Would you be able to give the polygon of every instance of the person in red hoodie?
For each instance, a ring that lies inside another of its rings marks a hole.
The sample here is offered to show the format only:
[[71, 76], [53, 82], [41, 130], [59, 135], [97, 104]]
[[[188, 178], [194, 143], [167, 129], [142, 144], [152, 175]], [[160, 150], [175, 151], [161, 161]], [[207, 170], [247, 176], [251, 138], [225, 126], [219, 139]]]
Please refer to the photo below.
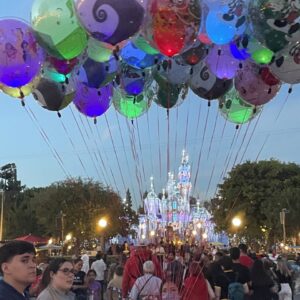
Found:
[[154, 255], [152, 253], [145, 245], [138, 245], [135, 249], [131, 254], [124, 267], [123, 279], [122, 284], [122, 299], [126, 299], [135, 282], [137, 278], [143, 275], [143, 266], [144, 262], [150, 260], [154, 263], [155, 269], [154, 275], [162, 279], [162, 272], [160, 264], [158, 258]]
[[251, 268], [253, 264], [253, 260], [248, 256], [247, 251], [247, 245], [245, 244], [240, 244], [238, 248], [240, 249], [240, 256], [239, 260], [240, 264], [241, 264], [246, 267], [250, 269], [252, 269]]
[[202, 272], [203, 268], [203, 264], [200, 262], [193, 261], [190, 266], [190, 272], [189, 270], [190, 276], [185, 279], [183, 287], [181, 294], [181, 300], [209, 300], [209, 297], [208, 284]]

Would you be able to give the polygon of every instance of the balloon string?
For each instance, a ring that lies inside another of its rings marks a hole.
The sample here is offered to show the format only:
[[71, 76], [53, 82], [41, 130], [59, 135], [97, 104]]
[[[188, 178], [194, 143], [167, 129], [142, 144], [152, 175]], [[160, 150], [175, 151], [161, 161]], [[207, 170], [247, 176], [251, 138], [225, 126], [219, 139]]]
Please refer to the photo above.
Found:
[[71, 137], [64, 123], [63, 122], [62, 118], [59, 118], [63, 129], [73, 149], [76, 154], [77, 157], [80, 163], [82, 168], [84, 171], [86, 178], [88, 178], [89, 177], [85, 166], [83, 163], [82, 159], [81, 159], [79, 154]]
[[211, 149], [214, 136], [215, 132], [218, 119], [219, 114], [218, 111], [217, 112], [214, 125], [212, 134], [209, 147], [208, 152], [207, 159], [208, 161], [209, 157]]
[[188, 106], [186, 117], [186, 123], [185, 138], [184, 147], [185, 151], [187, 147], [187, 143], [188, 129], [189, 125], [190, 113], [189, 115], [190, 105], [191, 101], [189, 101]]
[[91, 152], [88, 146], [87, 142], [76, 118], [72, 108], [69, 106], [71, 113], [76, 124], [77, 128], [84, 143], [91, 160], [94, 167], [98, 176], [98, 177], [101, 182], [101, 177], [99, 173], [98, 169], [94, 160]]
[[170, 115], [168, 115], [167, 118], [167, 175], [170, 171]]
[[140, 153], [142, 168], [143, 175], [144, 179], [144, 183], [146, 183], [145, 169], [144, 166], [144, 157], [141, 144], [140, 130], [139, 129], [138, 119], [136, 119], [136, 124], [138, 140]]
[[24, 108], [26, 112], [32, 121], [34, 123], [40, 134], [50, 150], [54, 158], [57, 162], [62, 170], [66, 177], [66, 178], [71, 179], [71, 175], [69, 173], [66, 169], [64, 165], [62, 160], [58, 154], [58, 153], [52, 145], [49, 139], [42, 128], [37, 119], [32, 111], [29, 106], [24, 106]]
[[115, 111], [116, 117], [118, 126], [119, 134], [120, 135], [123, 149], [123, 155], [125, 156], [127, 169], [128, 173], [128, 178], [130, 178], [131, 187], [134, 195], [134, 200], [136, 207], [137, 208], [138, 208], [137, 197], [136, 197], [137, 195], [135, 191], [135, 190], [132, 177], [131, 175], [131, 171], [130, 170], [128, 157], [125, 145], [123, 136], [121, 127], [120, 125], [119, 116], [116, 110]]
[[161, 166], [162, 168], [161, 163], [161, 154], [160, 139], [160, 127], [159, 116], [158, 105], [157, 108], [157, 126], [158, 138], [159, 154], [159, 161], [160, 177], [160, 181], [162, 181], [162, 173]]
[[149, 146], [150, 150], [151, 162], [151, 168], [152, 176], [154, 176], [153, 158], [152, 153], [152, 142], [150, 130], [149, 117], [149, 111], [145, 114], [147, 115], [147, 119], [148, 135], [150, 144]]
[[[98, 146], [97, 140], [98, 140], [93, 133], [92, 127], [87, 117], [85, 119], [90, 131], [91, 137], [92, 135], [92, 140], [95, 146], [95, 149], [98, 151], [94, 151], [97, 163], [98, 163], [100, 169], [103, 176], [104, 181], [107, 186], [108, 186], [108, 182], [107, 182], [106, 178], [108, 178], [106, 175], [106, 171], [104, 167], [103, 160], [99, 145]], [[95, 123], [94, 125], [96, 125]], [[100, 158], [100, 162], [99, 160]], [[111, 186], [111, 183], [110, 184]]]
[[[100, 159], [101, 157], [101, 162], [104, 168], [109, 170], [109, 172], [107, 172], [107, 175], [110, 174], [112, 180], [116, 189], [117, 189], [118, 186], [116, 180], [114, 173], [112, 171], [111, 164], [109, 163], [110, 161], [108, 158], [107, 154], [104, 148], [102, 146], [102, 151], [101, 151], [104, 157], [104, 160], [101, 155]], [[99, 145], [103, 145], [105, 144], [103, 140], [99, 129], [98, 124], [96, 125], [98, 126], [94, 126], [96, 131], [96, 136], [98, 136], [99, 144]], [[112, 183], [111, 186], [112, 187], [113, 187]], [[109, 181], [111, 182], [110, 178]], [[107, 166], [106, 164], [107, 162]], [[108, 165], [108, 169], [107, 167]]]
[[178, 125], [179, 121], [178, 123], [179, 117], [178, 110], [179, 110], [177, 105], [176, 110], [176, 125], [175, 140], [175, 145], [174, 150], [175, 148], [174, 160], [176, 163], [177, 152], [178, 136]]
[[117, 162], [118, 167], [121, 177], [122, 183], [124, 188], [124, 192], [126, 192], [126, 187], [123, 175], [123, 172], [122, 172], [119, 160], [115, 146], [115, 145], [111, 131], [111, 129], [108, 121], [107, 116], [105, 113], [104, 115], [107, 126], [110, 135], [111, 141], [115, 155]]

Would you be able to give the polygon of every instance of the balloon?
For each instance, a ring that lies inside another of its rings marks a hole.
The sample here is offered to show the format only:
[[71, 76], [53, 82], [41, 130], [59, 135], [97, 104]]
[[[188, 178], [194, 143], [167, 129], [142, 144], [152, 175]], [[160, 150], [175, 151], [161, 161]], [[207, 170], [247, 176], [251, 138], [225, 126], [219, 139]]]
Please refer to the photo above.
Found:
[[84, 114], [86, 116], [93, 118], [100, 116], [106, 112], [109, 108], [111, 104], [113, 90], [112, 85], [107, 85], [99, 89], [89, 88], [85, 84], [78, 82], [77, 87], [75, 98], [73, 102], [80, 113]]
[[201, 23], [198, 35], [198, 38], [200, 42], [206, 45], [211, 45], [212, 43], [212, 42], [208, 36], [206, 28], [206, 22], [207, 16], [209, 12], [209, 6], [203, 1], [201, 4], [201, 8], [202, 14]]
[[253, 24], [253, 28], [256, 38], [268, 48], [274, 52], [277, 52], [281, 50], [290, 42], [295, 42], [300, 40], [300, 28], [299, 19], [300, 11], [298, 1], [275, 0], [256, 0], [251, 2], [250, 16]]
[[152, 91], [150, 90], [145, 91], [141, 94], [135, 97], [136, 96], [131, 96], [127, 95], [120, 90], [121, 89], [115, 88], [117, 89], [114, 89], [113, 99], [113, 103], [116, 110], [122, 115], [129, 119], [132, 119], [137, 118], [144, 114], [146, 112], [147, 112], [150, 107], [153, 96], [154, 96]]
[[38, 44], [29, 25], [20, 20], [8, 19], [2, 19], [0, 22], [0, 82], [9, 87], [17, 88], [29, 84], [39, 73], [41, 69], [41, 66], [44, 60], [44, 53]]
[[87, 43], [87, 36], [83, 29], [79, 24], [75, 14], [72, 0], [35, 0], [32, 7], [31, 18], [31, 23], [39, 42], [47, 51], [50, 55], [59, 58], [59, 59], [70, 60], [80, 55], [86, 47]]
[[145, 40], [142, 35], [137, 35], [136, 37], [132, 39], [133, 42], [135, 46], [148, 54], [152, 55], [156, 55], [161, 53], [156, 49], [151, 46], [148, 41]]
[[81, 82], [87, 86], [91, 88], [95, 88], [96, 89], [109, 83], [115, 78], [118, 68], [118, 63], [114, 57], [112, 56], [108, 62], [102, 63], [91, 60], [93, 59], [88, 58], [84, 63], [80, 69], [78, 77]]
[[187, 83], [191, 75], [191, 66], [182, 64], [180, 62], [177, 58], [172, 58], [168, 60], [164, 60], [161, 64], [159, 70], [154, 71], [157, 73], [163, 78], [171, 84], [182, 84]]
[[216, 75], [218, 78], [223, 79], [231, 79], [235, 77], [235, 75], [241, 64], [241, 62], [232, 56], [231, 52], [230, 47], [229, 45], [217, 46], [219, 45], [214, 45], [206, 58], [206, 63], [212, 73]]
[[206, 28], [207, 34], [211, 41], [219, 45], [223, 45], [228, 43], [233, 40], [235, 36], [239, 36], [244, 32], [246, 28], [246, 24], [247, 6], [245, 1], [241, 0], [237, 1], [234, 0], [224, 4], [223, 5], [223, 1], [219, 1], [220, 5], [217, 9], [211, 9], [207, 15], [206, 24]]
[[138, 48], [133, 42], [129, 41], [126, 45], [121, 51], [120, 55], [123, 61], [127, 64], [135, 68], [142, 69], [150, 68], [151, 67], [161, 61], [163, 57], [161, 54], [157, 54], [151, 55]]
[[65, 75], [66, 75], [72, 72], [73, 70], [79, 63], [80, 62], [78, 58], [74, 58], [70, 60], [61, 60], [57, 58], [53, 57], [49, 57], [49, 61], [58, 73]]
[[169, 109], [180, 105], [186, 97], [186, 96], [188, 92], [188, 86], [186, 85], [182, 85], [170, 84], [167, 80], [163, 79], [160, 75], [156, 74], [155, 74], [154, 78], [157, 84], [154, 83], [152, 87], [154, 93], [154, 97], [153, 100], [160, 106], [164, 108]]
[[268, 67], [262, 67], [259, 72], [261, 76], [261, 78], [267, 85], [271, 86], [278, 85], [280, 82], [280, 80], [274, 76]]
[[25, 97], [30, 95], [31, 94], [35, 84], [41, 79], [38, 77], [37, 76], [34, 80], [26, 85], [19, 88], [14, 88], [3, 85], [0, 84], [0, 90], [1, 90], [6, 94], [14, 98], [17, 98], [22, 99]]
[[195, 40], [196, 40], [200, 24], [200, 7], [198, 1], [190, 0], [175, 1], [171, 0], [150, 0], [149, 7], [149, 14], [144, 26], [144, 37], [156, 48], [163, 54], [169, 57], [171, 57], [183, 51], [188, 45], [192, 45]]
[[127, 94], [130, 96], [136, 96], [142, 93], [144, 89], [145, 88], [146, 88], [151, 84], [152, 78], [149, 71], [145, 70], [136, 69], [130, 66], [123, 64], [122, 63], [120, 70], [120, 84], [122, 88], [125, 92]]
[[194, 71], [189, 82], [189, 85], [193, 92], [200, 97], [209, 100], [216, 99], [224, 95], [227, 91], [231, 89], [232, 85], [232, 80], [222, 80], [218, 78], [212, 73], [210, 71], [206, 63], [203, 61], [194, 66]]
[[281, 80], [286, 83], [293, 84], [300, 83], [300, 42], [296, 42], [288, 46], [276, 55], [276, 57], [273, 62], [270, 66], [271, 71], [275, 76]]
[[208, 46], [204, 44], [199, 41], [196, 41], [193, 45], [184, 50], [185, 51], [178, 56], [176, 56], [176, 60], [182, 63], [183, 64], [190, 65], [192, 66], [197, 64], [207, 56], [208, 52]]
[[69, 105], [74, 98], [75, 94], [75, 83], [72, 79], [68, 85], [59, 83], [46, 78], [41, 78], [34, 86], [32, 93], [35, 100], [44, 108], [51, 111], [58, 111], [63, 109]]
[[91, 37], [90, 37], [88, 42], [87, 51], [88, 57], [97, 62], [106, 62], [109, 60], [113, 53], [113, 47], [107, 43], [101, 42]]
[[144, 8], [138, 1], [134, 0], [76, 0], [76, 12], [81, 23], [88, 33], [94, 38], [100, 41], [115, 45], [129, 38], [139, 31], [143, 21], [145, 12]]
[[219, 109], [223, 117], [229, 121], [238, 124], [242, 124], [246, 123], [250, 121], [257, 115], [260, 110], [260, 106], [256, 109], [253, 105], [249, 104], [242, 100], [237, 91], [233, 88], [219, 99]]
[[275, 97], [279, 90], [281, 86], [280, 82], [279, 82], [271, 87], [263, 81], [260, 74], [258, 66], [254, 64], [249, 62], [249, 63], [245, 64], [241, 70], [239, 70], [235, 79], [235, 87], [239, 94], [242, 99], [251, 104], [256, 106], [265, 104]]

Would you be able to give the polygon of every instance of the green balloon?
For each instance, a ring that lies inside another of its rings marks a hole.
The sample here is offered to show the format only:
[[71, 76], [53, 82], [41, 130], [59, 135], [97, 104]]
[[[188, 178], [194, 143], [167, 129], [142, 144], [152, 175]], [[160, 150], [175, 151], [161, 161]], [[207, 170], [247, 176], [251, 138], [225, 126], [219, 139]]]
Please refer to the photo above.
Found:
[[233, 87], [229, 92], [219, 99], [219, 109], [224, 118], [233, 123], [238, 124], [242, 124], [246, 123], [250, 121], [257, 115], [260, 110], [260, 107], [256, 108], [252, 105], [245, 102], [239, 95], [238, 91]]
[[32, 7], [31, 16], [31, 24], [40, 45], [51, 55], [61, 59], [69, 60], [80, 55], [87, 46], [87, 35], [79, 23], [76, 17], [73, 1], [71, 0], [35, 0]]
[[116, 110], [122, 115], [129, 119], [134, 119], [139, 117], [145, 113], [146, 112], [147, 112], [150, 107], [153, 96], [153, 92], [150, 90], [146, 91], [141, 94], [137, 96], [131, 96], [127, 95], [118, 88], [117, 87], [114, 91], [113, 99], [113, 103]]
[[262, 48], [262, 49], [257, 50], [253, 52], [251, 56], [254, 61], [258, 64], [266, 64], [270, 63], [273, 57], [274, 53], [270, 50], [266, 48]]
[[133, 40], [133, 44], [138, 48], [142, 50], [148, 54], [153, 55], [160, 54], [160, 52], [156, 49], [151, 46], [142, 36], [138, 36], [137, 38]]
[[87, 50], [88, 57], [92, 59], [97, 62], [105, 62], [109, 61], [111, 56], [112, 56], [113, 51], [113, 47], [110, 45], [103, 42], [101, 42], [93, 38], [89, 38]]

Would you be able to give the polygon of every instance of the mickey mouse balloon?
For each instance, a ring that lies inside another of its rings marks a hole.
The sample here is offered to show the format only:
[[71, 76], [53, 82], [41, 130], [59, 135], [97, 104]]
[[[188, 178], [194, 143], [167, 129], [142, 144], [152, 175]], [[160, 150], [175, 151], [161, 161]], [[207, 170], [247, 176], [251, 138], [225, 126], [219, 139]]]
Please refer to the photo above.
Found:
[[144, 8], [139, 1], [135, 0], [77, 0], [75, 5], [76, 7], [76, 11], [81, 23], [89, 34], [94, 38], [100, 41], [115, 45], [127, 39], [137, 33], [143, 21], [145, 12]]

